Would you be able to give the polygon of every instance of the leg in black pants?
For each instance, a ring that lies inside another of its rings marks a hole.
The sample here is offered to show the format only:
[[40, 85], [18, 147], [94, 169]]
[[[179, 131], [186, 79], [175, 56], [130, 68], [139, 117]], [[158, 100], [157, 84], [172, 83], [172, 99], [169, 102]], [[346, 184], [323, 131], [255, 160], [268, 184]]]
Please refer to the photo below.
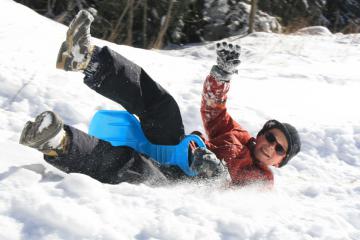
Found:
[[[91, 88], [102, 95], [120, 104], [128, 111], [138, 116], [145, 135], [153, 144], [174, 145], [179, 143], [184, 134], [184, 129], [178, 105], [171, 95], [150, 77], [143, 69], [107, 47], [101, 49], [97, 48], [89, 65], [85, 72], [84, 82]], [[124, 181], [133, 182], [141, 182], [150, 179], [157, 181], [166, 178], [177, 178], [185, 175], [178, 168], [159, 166], [129, 147], [113, 147], [110, 143], [97, 139], [69, 126], [64, 126], [70, 137], [70, 141], [67, 153], [56, 158], [45, 156], [45, 160], [66, 172], [78, 172], [86, 174], [102, 182], [115, 183]]]
[[135, 64], [105, 46], [95, 55], [95, 61], [100, 63], [95, 73], [85, 77], [85, 83], [91, 88], [102, 95], [122, 105], [128, 111], [138, 116], [140, 120], [143, 130], [147, 138], [154, 144], [171, 145], [179, 143], [180, 139], [184, 134], [184, 129], [178, 105], [170, 94], [156, 82], [150, 78], [144, 70]]

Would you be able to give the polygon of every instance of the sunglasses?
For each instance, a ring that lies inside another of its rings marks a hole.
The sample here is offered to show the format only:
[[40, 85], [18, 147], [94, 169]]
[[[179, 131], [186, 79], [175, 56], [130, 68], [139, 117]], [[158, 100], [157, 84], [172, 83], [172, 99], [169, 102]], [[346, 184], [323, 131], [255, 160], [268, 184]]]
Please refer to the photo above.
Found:
[[265, 134], [265, 139], [271, 144], [276, 143], [275, 148], [276, 153], [280, 156], [281, 156], [285, 155], [285, 151], [286, 152], [282, 145], [278, 143], [277, 139], [276, 138], [272, 132], [268, 132], [266, 133]]

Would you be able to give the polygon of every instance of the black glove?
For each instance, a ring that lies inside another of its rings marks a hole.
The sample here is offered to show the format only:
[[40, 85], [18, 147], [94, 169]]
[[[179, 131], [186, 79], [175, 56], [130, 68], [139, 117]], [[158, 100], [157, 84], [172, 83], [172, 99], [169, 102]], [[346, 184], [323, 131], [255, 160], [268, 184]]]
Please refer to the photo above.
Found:
[[228, 172], [227, 168], [223, 162], [218, 159], [214, 153], [209, 150], [205, 148], [197, 148], [194, 150], [193, 157], [193, 161], [191, 165], [191, 169], [196, 172], [197, 172], [199, 177], [208, 178], [213, 177], [217, 177], [228, 173]]
[[241, 62], [239, 59], [241, 47], [238, 45], [234, 45], [230, 43], [224, 42], [220, 43], [216, 43], [217, 62], [217, 66], [215, 64], [211, 70], [211, 75], [213, 75], [216, 79], [221, 81], [228, 82], [230, 81], [232, 75], [238, 73], [237, 69], [236, 69]]

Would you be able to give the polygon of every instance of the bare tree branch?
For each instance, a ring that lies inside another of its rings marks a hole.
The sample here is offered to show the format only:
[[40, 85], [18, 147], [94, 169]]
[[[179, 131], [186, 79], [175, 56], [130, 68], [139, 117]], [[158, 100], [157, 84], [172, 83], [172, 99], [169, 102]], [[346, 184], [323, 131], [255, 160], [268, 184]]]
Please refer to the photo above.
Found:
[[127, 33], [127, 37], [124, 43], [127, 45], [132, 46], [132, 37], [133, 31], [132, 33], [133, 26], [134, 14], [133, 9], [134, 11], [134, 0], [129, 0], [129, 4], [128, 19]]
[[164, 22], [164, 24], [162, 25], [160, 30], [158, 36], [153, 45], [153, 48], [159, 49], [162, 48], [163, 44], [163, 40], [170, 23], [171, 19], [172, 9], [174, 4], [174, 0], [170, 0], [170, 1], [167, 12]]
[[112, 42], [115, 42], [119, 34], [121, 29], [120, 29], [122, 25], [123, 18], [124, 18], [129, 8], [129, 6], [130, 0], [128, 0], [126, 5], [117, 22], [110, 35], [107, 39], [108, 40]]
[[148, 9], [147, 0], [142, 0], [144, 1], [143, 12], [143, 35], [142, 33], [143, 37], [143, 47], [146, 48], [147, 44], [147, 17], [148, 19], [147, 12]]
[[80, 0], [76, 0], [76, 3], [80, 11], [81, 10], [83, 9], [83, 5], [82, 2], [84, 1]]
[[54, 17], [54, 20], [61, 23], [64, 23], [69, 13], [73, 10], [75, 6], [74, 7], [74, 2], [72, 1], [68, 1], [67, 4], [67, 9], [65, 11]]

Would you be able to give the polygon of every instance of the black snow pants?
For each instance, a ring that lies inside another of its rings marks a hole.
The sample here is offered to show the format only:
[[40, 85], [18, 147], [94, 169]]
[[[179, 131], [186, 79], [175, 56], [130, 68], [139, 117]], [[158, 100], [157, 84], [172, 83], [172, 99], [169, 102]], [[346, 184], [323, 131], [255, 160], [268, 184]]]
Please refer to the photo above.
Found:
[[[85, 71], [84, 83], [100, 94], [122, 105], [125, 109], [139, 118], [144, 134], [153, 144], [170, 145], [178, 144], [184, 135], [184, 129], [179, 108], [176, 102], [170, 94], [150, 77], [142, 68], [107, 47], [102, 48], [96, 48], [95, 52], [88, 67]], [[185, 174], [177, 167], [161, 166], [150, 159], [131, 148], [122, 146], [114, 147], [110, 143], [91, 136], [73, 127], [64, 125], [70, 140], [65, 153], [56, 157], [44, 156], [47, 162], [68, 173], [74, 172], [86, 174], [104, 183], [116, 184], [122, 182], [138, 183], [143, 182], [154, 184], [185, 178]]]

